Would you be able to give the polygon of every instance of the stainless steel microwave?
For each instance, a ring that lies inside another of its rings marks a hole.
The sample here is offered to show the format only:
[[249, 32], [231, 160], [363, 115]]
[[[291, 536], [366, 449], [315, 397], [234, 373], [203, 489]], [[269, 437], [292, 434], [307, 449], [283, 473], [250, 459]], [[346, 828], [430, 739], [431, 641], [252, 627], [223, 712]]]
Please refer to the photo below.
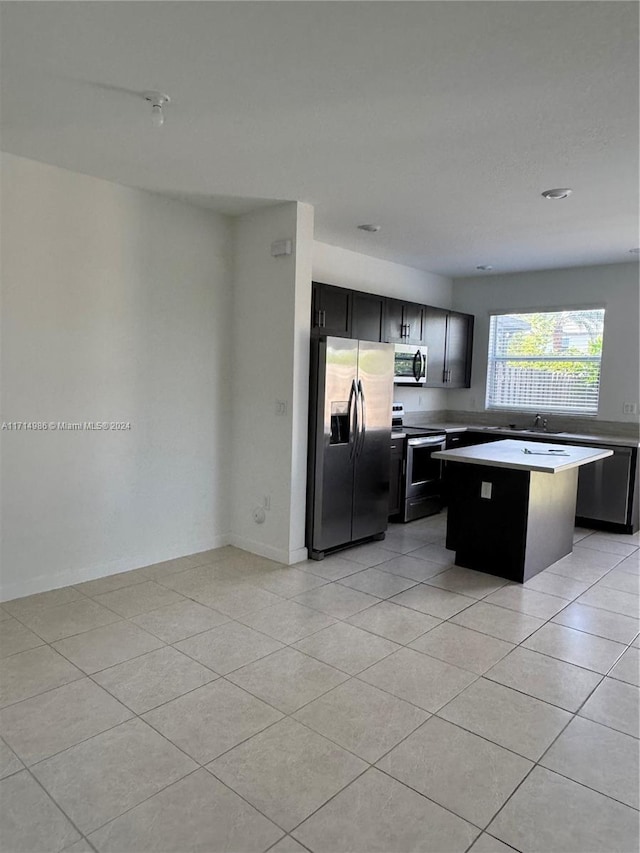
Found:
[[427, 347], [421, 345], [395, 344], [394, 372], [394, 383], [400, 385], [421, 385], [426, 381], [427, 359]]

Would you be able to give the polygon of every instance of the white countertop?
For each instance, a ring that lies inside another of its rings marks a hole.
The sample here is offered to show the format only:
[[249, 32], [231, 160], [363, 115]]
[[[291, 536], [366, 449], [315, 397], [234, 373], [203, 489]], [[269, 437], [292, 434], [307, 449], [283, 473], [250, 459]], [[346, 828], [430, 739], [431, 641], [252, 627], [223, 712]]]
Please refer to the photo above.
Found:
[[[438, 458], [451, 462], [466, 463], [519, 470], [536, 471], [551, 474], [580, 466], [613, 455], [613, 451], [601, 449], [549, 443], [537, 441], [524, 441], [507, 439], [453, 450], [438, 451], [432, 454], [434, 458]], [[548, 450], [564, 451], [569, 455], [552, 453], [546, 454]], [[523, 452], [531, 450], [530, 454]]]

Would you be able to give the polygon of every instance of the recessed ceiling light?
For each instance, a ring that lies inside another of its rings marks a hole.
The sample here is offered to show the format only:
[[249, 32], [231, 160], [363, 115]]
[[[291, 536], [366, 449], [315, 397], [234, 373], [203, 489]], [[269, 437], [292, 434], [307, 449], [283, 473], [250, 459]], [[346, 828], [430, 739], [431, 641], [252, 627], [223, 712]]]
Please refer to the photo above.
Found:
[[489, 265], [479, 265], [475, 268], [480, 271], [491, 271], [494, 269], [493, 266]]
[[358, 229], [366, 232], [373, 233], [379, 232], [381, 229], [381, 225], [371, 224], [362, 224], [357, 226]]
[[552, 200], [559, 200], [564, 199], [568, 197], [573, 193], [572, 189], [568, 188], [555, 188], [544, 191], [541, 193], [542, 197]]

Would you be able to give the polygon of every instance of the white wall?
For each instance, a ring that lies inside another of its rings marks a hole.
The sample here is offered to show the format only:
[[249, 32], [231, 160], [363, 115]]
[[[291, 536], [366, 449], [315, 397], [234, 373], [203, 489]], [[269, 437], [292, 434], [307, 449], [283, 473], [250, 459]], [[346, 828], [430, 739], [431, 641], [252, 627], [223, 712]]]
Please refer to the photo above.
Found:
[[[313, 252], [313, 280], [353, 289], [446, 308], [452, 307], [453, 287], [450, 279], [439, 275], [320, 242], [315, 240]], [[394, 399], [405, 404], [406, 411], [434, 411], [448, 408], [450, 392], [436, 389], [395, 388]]]
[[231, 303], [230, 222], [215, 213], [10, 155], [2, 155], [2, 421], [131, 421], [130, 432], [0, 431], [2, 443], [2, 544], [1, 597], [6, 599], [214, 547], [227, 541], [230, 439]]
[[600, 399], [597, 420], [630, 422], [637, 421], [637, 416], [623, 414], [623, 401], [638, 403], [639, 388], [639, 282], [637, 263], [621, 264], [552, 270], [506, 275], [496, 275], [454, 280], [454, 308], [475, 315], [472, 386], [469, 390], [451, 392], [451, 409], [484, 412], [489, 320], [491, 311], [605, 306], [605, 314]]
[[[310, 317], [311, 307], [311, 259], [314, 209], [301, 203], [284, 203], [252, 212], [235, 219], [234, 230], [233, 466], [232, 544], [285, 563], [294, 563], [307, 557], [304, 542]], [[271, 242], [284, 239], [293, 240], [292, 256], [271, 257]], [[265, 505], [265, 497], [270, 504], [260, 525], [254, 521], [253, 510]], [[286, 403], [286, 414], [276, 414], [276, 401]]]

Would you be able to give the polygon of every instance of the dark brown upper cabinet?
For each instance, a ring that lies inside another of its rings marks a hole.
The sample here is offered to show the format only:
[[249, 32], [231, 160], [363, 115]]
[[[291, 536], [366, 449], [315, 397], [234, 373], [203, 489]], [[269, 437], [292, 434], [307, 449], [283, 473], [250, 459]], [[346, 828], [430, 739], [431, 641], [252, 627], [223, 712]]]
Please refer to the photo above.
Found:
[[473, 316], [457, 312], [449, 312], [447, 322], [447, 340], [445, 362], [445, 370], [448, 371], [446, 383], [447, 388], [469, 388], [471, 383], [471, 369], [474, 320]]
[[427, 375], [425, 385], [429, 387], [456, 388], [470, 388], [471, 370], [471, 358], [473, 334], [473, 316], [438, 308], [424, 306], [424, 342], [427, 348]]
[[342, 288], [313, 281], [312, 288], [312, 318], [311, 327], [313, 332], [335, 336], [352, 337], [351, 325], [352, 321], [352, 301], [353, 291]]
[[411, 343], [420, 344], [423, 340], [423, 306], [415, 303], [408, 303], [393, 299], [386, 299], [385, 341], [396, 343]]
[[385, 301], [383, 297], [354, 290], [352, 306], [352, 331], [351, 335], [354, 339], [379, 342], [382, 341], [384, 309]]
[[474, 316], [435, 307], [417, 304], [318, 282], [312, 282], [312, 310], [311, 333], [364, 340], [425, 345], [427, 349], [427, 370], [425, 386], [443, 388], [470, 388], [471, 368], [471, 353]]

